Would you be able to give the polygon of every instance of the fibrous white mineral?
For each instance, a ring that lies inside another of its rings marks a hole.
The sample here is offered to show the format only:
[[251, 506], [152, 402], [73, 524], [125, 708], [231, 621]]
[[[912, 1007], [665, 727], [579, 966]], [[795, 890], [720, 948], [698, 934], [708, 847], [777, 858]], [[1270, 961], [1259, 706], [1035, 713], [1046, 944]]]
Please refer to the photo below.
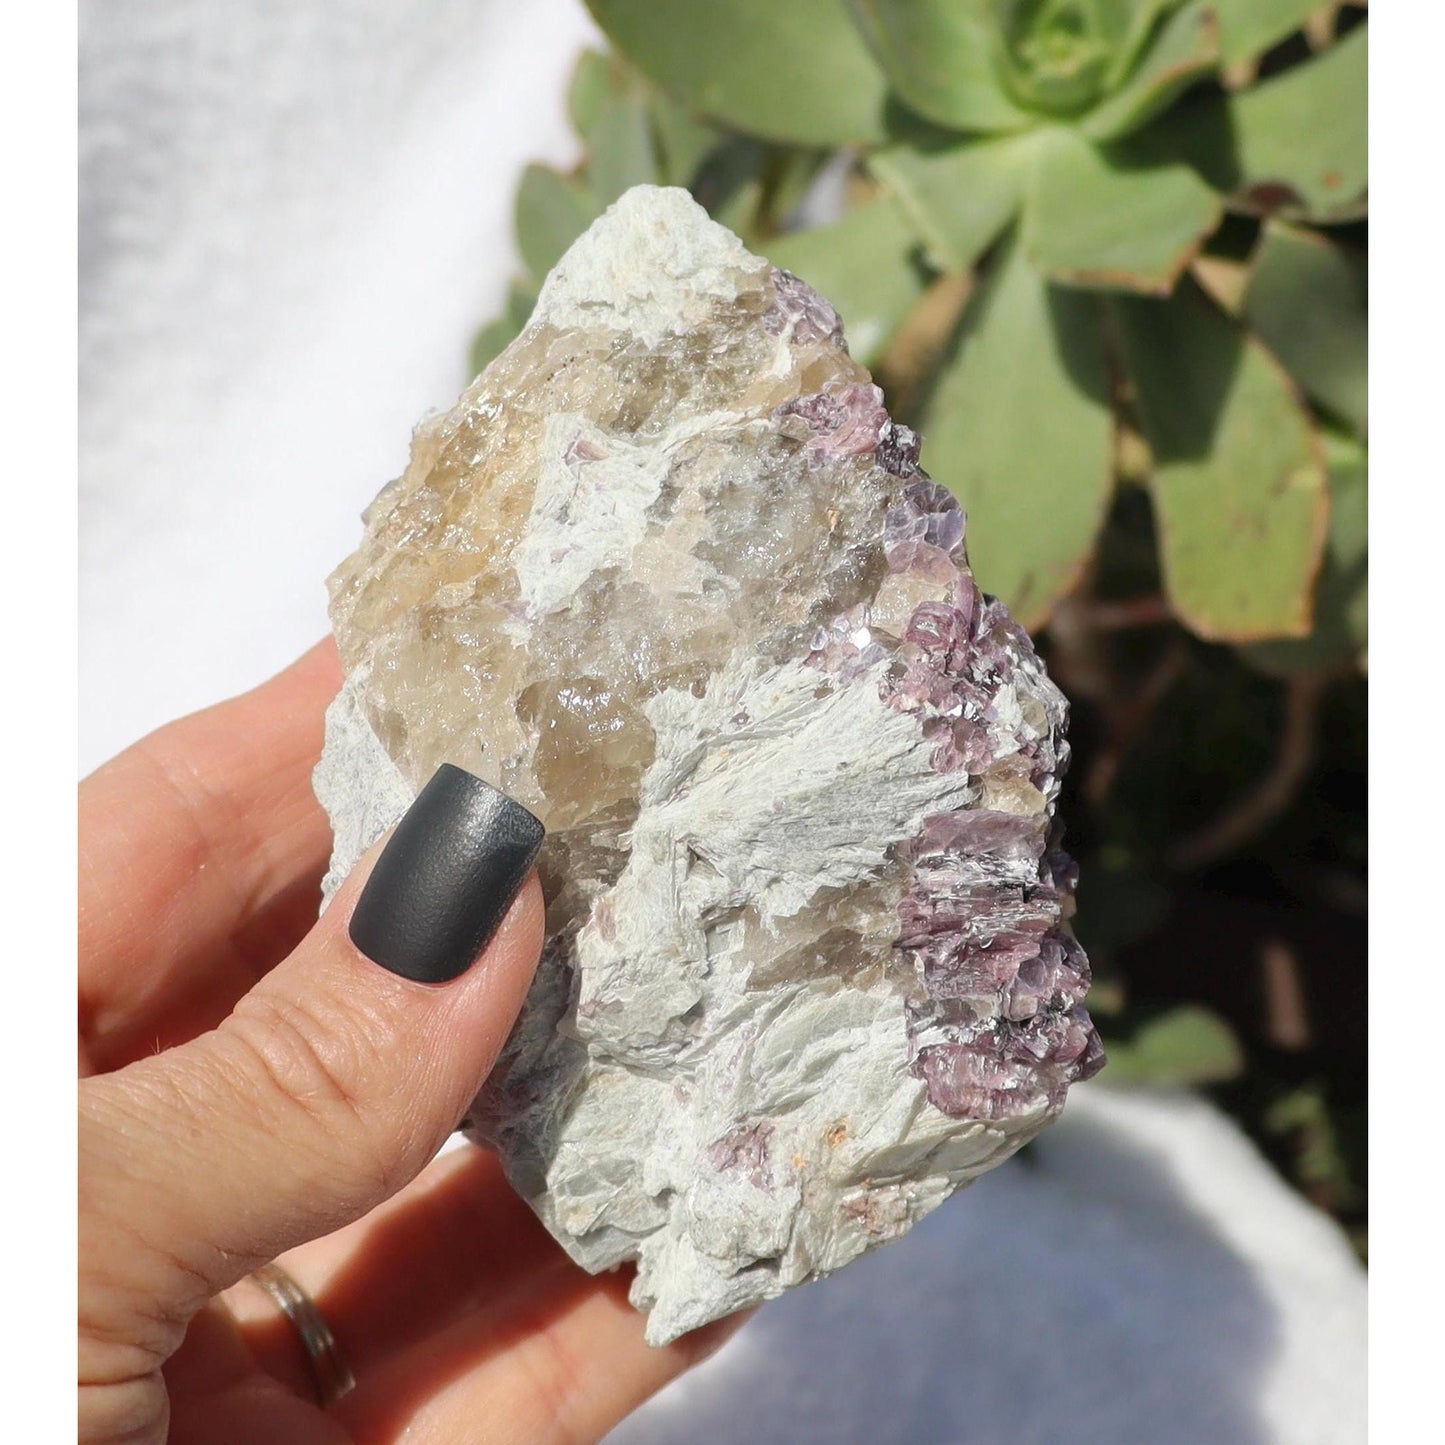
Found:
[[919, 469], [917, 437], [891, 421], [867, 372], [848, 355], [838, 314], [798, 279], [750, 254], [682, 191], [639, 187], [625, 194], [566, 254], [546, 283], [529, 326], [448, 411], [418, 426], [409, 467], [369, 508], [362, 546], [332, 577], [332, 615], [348, 679], [332, 710], [316, 787], [335, 824], [334, 884], [444, 761], [481, 774], [542, 817], [549, 937], [538, 977], [500, 1064], [469, 1114], [469, 1132], [498, 1151], [512, 1181], [575, 1261], [594, 1272], [636, 1260], [634, 1297], [654, 1344], [830, 1271], [906, 1230], [954, 1191], [1013, 1153], [1061, 1109], [1067, 1087], [1103, 1060], [1083, 1003], [1088, 967], [1069, 931], [1073, 872], [1053, 840], [1066, 708], [1020, 626], [973, 585], [958, 503]]

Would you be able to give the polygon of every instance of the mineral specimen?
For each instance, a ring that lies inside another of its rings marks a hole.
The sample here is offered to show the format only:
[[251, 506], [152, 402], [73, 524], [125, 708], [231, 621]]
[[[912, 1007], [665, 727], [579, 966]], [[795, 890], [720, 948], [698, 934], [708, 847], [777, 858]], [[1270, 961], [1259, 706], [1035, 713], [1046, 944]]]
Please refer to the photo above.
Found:
[[1067, 925], [1075, 880], [1052, 823], [1066, 749], [1064, 701], [1006, 608], [978, 592], [965, 559], [963, 512], [919, 467], [917, 437], [891, 421], [867, 372], [849, 357], [837, 312], [799, 279], [751, 255], [682, 191], [639, 187], [625, 194], [566, 254], [546, 283], [529, 326], [448, 411], [419, 425], [408, 469], [369, 508], [363, 545], [332, 577], [332, 616], [349, 680], [332, 710], [316, 787], [335, 824], [334, 884], [443, 761], [478, 772], [535, 811], [549, 828], [541, 866], [550, 909], [544, 962], [500, 1065], [469, 1113], [470, 1133], [498, 1149], [511, 1180], [574, 1259], [593, 1272], [637, 1260], [633, 1293], [654, 1344], [831, 1270], [904, 1231], [958, 1188], [1010, 1155], [1060, 1110], [1069, 1084], [1097, 1070], [1103, 1054], [1082, 1003], [1089, 968]]

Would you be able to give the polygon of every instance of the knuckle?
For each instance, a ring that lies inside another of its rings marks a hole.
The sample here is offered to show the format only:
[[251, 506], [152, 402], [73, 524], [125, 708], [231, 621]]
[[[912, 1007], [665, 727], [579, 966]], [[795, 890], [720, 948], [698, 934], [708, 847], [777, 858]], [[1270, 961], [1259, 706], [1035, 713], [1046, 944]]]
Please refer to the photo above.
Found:
[[353, 1170], [364, 1172], [380, 1194], [390, 1194], [402, 1182], [385, 1146], [385, 1122], [377, 1102], [371, 1098], [366, 1082], [373, 1071], [363, 1030], [344, 1018], [325, 1019], [310, 1005], [274, 992], [252, 991], [221, 1027], [241, 1054], [262, 1107], [281, 1116], [274, 1123], [287, 1134], [295, 1134], [299, 1123], [310, 1147]]
[[82, 1336], [101, 1348], [141, 1350], [157, 1364], [176, 1347], [190, 1312], [211, 1292], [203, 1256], [188, 1252], [167, 1227], [165, 1184], [159, 1176], [157, 1141], [174, 1121], [186, 1122], [186, 1105], [164, 1071], [142, 1065], [82, 1084], [78, 1137], [79, 1149], [77, 1239], [80, 1326]]
[[78, 1390], [77, 1439], [80, 1445], [103, 1442], [113, 1445], [123, 1441], [127, 1445], [158, 1445], [166, 1440], [169, 1415], [169, 1399], [160, 1371], [156, 1369], [145, 1374], [124, 1378], [91, 1382], [81, 1379]]
[[585, 1427], [579, 1397], [588, 1367], [570, 1344], [564, 1329], [554, 1319], [539, 1323], [530, 1340], [531, 1349], [521, 1352], [537, 1414], [537, 1437], [551, 1445], [584, 1445], [596, 1436]]

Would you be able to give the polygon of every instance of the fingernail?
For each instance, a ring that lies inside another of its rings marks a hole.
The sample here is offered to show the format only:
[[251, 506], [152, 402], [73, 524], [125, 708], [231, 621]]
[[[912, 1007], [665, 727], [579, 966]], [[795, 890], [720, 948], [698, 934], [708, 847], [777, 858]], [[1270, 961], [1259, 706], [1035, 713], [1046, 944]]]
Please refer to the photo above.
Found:
[[348, 927], [352, 941], [364, 955], [396, 975], [424, 983], [444, 983], [465, 973], [495, 933], [526, 878], [545, 836], [539, 819], [502, 792], [461, 769], [445, 763], [436, 772], [401, 819], [364, 886]]

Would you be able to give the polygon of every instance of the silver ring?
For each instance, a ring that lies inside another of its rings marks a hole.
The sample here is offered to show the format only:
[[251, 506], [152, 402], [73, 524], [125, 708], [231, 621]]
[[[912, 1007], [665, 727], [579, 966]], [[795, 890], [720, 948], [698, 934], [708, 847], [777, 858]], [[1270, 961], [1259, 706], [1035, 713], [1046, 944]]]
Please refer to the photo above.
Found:
[[261, 1267], [249, 1276], [271, 1299], [297, 1330], [310, 1361], [319, 1405], [329, 1408], [355, 1387], [355, 1377], [323, 1315], [312, 1300], [290, 1274], [273, 1263]]

